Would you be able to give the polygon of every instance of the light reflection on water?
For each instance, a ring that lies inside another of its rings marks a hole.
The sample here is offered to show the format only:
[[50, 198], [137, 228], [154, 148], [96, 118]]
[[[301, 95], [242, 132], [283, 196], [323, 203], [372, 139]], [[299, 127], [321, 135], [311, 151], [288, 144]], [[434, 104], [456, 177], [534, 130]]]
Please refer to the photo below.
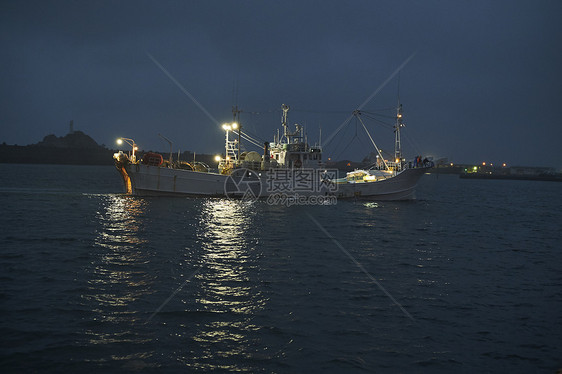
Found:
[[[251, 203], [222, 199], [205, 199], [152, 200], [119, 195], [103, 195], [96, 218], [98, 228], [94, 242], [88, 287], [82, 296], [92, 307], [92, 323], [86, 332], [88, 344], [109, 346], [126, 343], [131, 349], [130, 354], [112, 356], [112, 360], [123, 360], [123, 366], [132, 361], [143, 365], [165, 367], [174, 364], [157, 357], [136, 345], [148, 345], [164, 333], [175, 340], [171, 361], [186, 367], [203, 369], [248, 370], [257, 349], [255, 335], [260, 328], [253, 320], [268, 300], [257, 288], [259, 227], [256, 223], [256, 209]], [[155, 274], [162, 275], [161, 268], [155, 269], [157, 258], [171, 264], [170, 278], [156, 278]], [[182, 284], [181, 289], [167, 301], [164, 289], [173, 290]], [[168, 331], [167, 323], [177, 320], [179, 328]], [[163, 303], [162, 307], [149, 322], [146, 317]], [[185, 250], [177, 249], [182, 243]], [[178, 256], [185, 258], [177, 263]]]
[[[157, 366], [159, 373], [218, 369], [258, 372], [454, 372], [469, 368], [479, 372], [555, 372], [560, 366], [559, 342], [562, 304], [560, 269], [561, 197], [559, 186], [546, 182], [514, 181], [463, 181], [454, 176], [424, 177], [427, 200], [406, 203], [342, 201], [335, 207], [272, 207], [261, 202], [251, 206], [214, 199], [145, 199], [107, 194], [120, 188], [101, 187], [91, 179], [104, 180], [106, 174], [90, 168], [41, 165], [0, 165], [9, 188], [30, 188], [1, 194], [3, 209], [1, 296], [4, 372], [139, 372]], [[304, 211], [310, 212], [417, 320], [414, 324], [406, 323], [403, 315], [321, 231], [310, 231]], [[145, 321], [170, 296], [174, 296], [150, 322]], [[42, 182], [41, 176], [49, 176], [50, 183]], [[103, 194], [83, 194], [84, 190]]]
[[195, 295], [197, 307], [208, 313], [211, 312], [211, 317], [197, 324], [193, 339], [199, 348], [190, 352], [191, 356], [180, 359], [188, 366], [203, 369], [244, 370], [249, 369], [241, 361], [252, 356], [253, 347], [248, 335], [260, 328], [253, 323], [254, 315], [262, 309], [267, 300], [259, 291], [250, 287], [260, 283], [253, 279], [256, 275], [256, 237], [253, 233], [256, 218], [255, 207], [250, 203], [240, 201], [209, 199], [203, 203], [198, 220], [197, 236], [201, 247], [201, 260], [204, 270], [196, 275], [197, 282], [200, 286]]
[[147, 337], [141, 337], [135, 329], [134, 325], [143, 322], [137, 304], [146, 299], [147, 295], [154, 293], [152, 286], [154, 279], [148, 270], [149, 254], [143, 246], [147, 241], [144, 236], [143, 221], [147, 204], [145, 200], [119, 195], [103, 195], [100, 201], [100, 208], [96, 216], [98, 230], [95, 236], [91, 274], [86, 293], [81, 297], [98, 305], [93, 311], [94, 326], [86, 332], [90, 344], [137, 343], [147, 341]]

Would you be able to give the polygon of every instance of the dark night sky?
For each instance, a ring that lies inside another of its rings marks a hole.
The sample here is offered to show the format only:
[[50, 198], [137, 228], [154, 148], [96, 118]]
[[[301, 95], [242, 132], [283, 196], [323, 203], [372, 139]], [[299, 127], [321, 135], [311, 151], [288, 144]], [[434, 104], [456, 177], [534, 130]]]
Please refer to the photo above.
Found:
[[[0, 142], [23, 145], [39, 142], [46, 134], [66, 135], [71, 118], [76, 130], [82, 130], [98, 142], [114, 148], [117, 136], [133, 137], [142, 149], [168, 150], [166, 143], [158, 137], [158, 132], [173, 140], [175, 149], [212, 153], [223, 150], [223, 131], [149, 58], [150, 54], [219, 122], [231, 120], [235, 85], [245, 127], [263, 140], [271, 140], [280, 123], [282, 102], [290, 105], [289, 122], [305, 124], [311, 141], [316, 141], [320, 126], [325, 139], [411, 55], [416, 54], [400, 73], [400, 93], [406, 124], [404, 145], [410, 157], [419, 153], [447, 158], [454, 162], [487, 162], [562, 167], [562, 68], [562, 1], [164, 1], [1, 1], [0, 6]], [[360, 159], [371, 150], [361, 129], [352, 121], [325, 149], [328, 157]], [[394, 107], [397, 99], [398, 80], [396, 76], [363, 108], [367, 110]], [[392, 146], [392, 131], [367, 120], [375, 140], [384, 150]]]

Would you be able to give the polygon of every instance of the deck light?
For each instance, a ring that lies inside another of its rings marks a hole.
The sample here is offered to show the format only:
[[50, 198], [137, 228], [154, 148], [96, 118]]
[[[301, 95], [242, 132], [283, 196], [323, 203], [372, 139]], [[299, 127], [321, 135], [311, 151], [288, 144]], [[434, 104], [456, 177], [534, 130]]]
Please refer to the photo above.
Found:
[[134, 141], [133, 139], [121, 137], [122, 138], [118, 138], [116, 142], [117, 142], [118, 145], [122, 145], [123, 143], [124, 142], [131, 146], [132, 150], [132, 154], [131, 156], [132, 162], [135, 162], [136, 160], [135, 155], [135, 151], [139, 150], [137, 145]]

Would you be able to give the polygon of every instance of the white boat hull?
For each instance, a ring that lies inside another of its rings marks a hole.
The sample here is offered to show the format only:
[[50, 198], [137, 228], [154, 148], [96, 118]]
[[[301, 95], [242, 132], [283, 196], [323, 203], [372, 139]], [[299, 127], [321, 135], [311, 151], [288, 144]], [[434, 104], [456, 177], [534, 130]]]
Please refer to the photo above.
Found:
[[131, 194], [139, 196], [185, 195], [200, 196], [225, 196], [225, 191], [224, 187], [227, 176], [216, 173], [209, 173], [178, 169], [174, 169], [156, 166], [152, 166], [140, 164], [129, 164], [125, 168], [131, 184]]
[[[117, 168], [121, 173], [128, 193], [138, 196], [202, 196], [215, 197], [236, 196], [232, 192], [228, 193], [224, 188], [229, 176], [210, 172], [209, 173], [140, 164], [129, 164], [124, 165], [116, 163]], [[414, 169], [406, 169], [394, 176], [384, 180], [364, 182], [355, 182], [337, 183], [337, 189], [329, 190], [325, 188], [319, 192], [298, 192], [299, 195], [313, 195], [334, 196], [338, 198], [357, 198], [377, 200], [408, 200], [415, 199], [415, 189], [420, 178], [429, 168], [416, 168]], [[277, 192], [268, 190], [266, 172], [252, 172], [259, 176], [260, 186], [256, 194], [260, 197], [267, 197]]]
[[429, 167], [406, 169], [392, 177], [374, 182], [361, 182], [353, 183], [351, 182], [340, 184], [336, 196], [339, 198], [362, 198], [376, 200], [411, 200], [416, 198], [415, 191], [418, 182], [422, 175], [428, 171]]

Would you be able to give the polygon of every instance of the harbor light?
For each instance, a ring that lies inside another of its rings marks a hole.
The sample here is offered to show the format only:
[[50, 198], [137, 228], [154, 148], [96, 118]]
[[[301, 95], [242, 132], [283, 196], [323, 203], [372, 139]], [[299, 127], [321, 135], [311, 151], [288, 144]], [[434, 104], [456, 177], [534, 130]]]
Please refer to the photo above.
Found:
[[215, 161], [218, 162], [220, 162], [221, 158], [221, 156], [217, 155], [215, 157]]

